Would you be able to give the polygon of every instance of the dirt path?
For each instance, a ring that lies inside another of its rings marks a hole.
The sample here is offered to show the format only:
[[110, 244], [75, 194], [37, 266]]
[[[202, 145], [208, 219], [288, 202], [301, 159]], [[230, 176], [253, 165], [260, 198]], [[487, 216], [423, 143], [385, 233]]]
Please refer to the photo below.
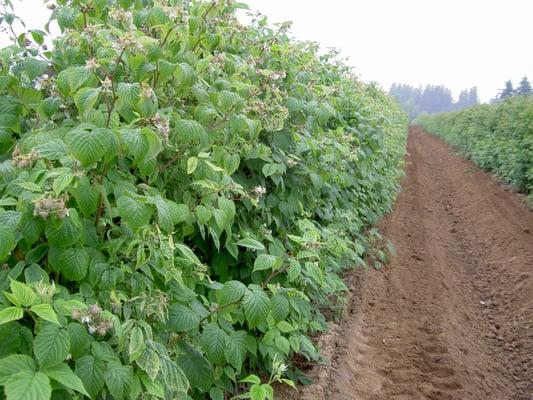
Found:
[[327, 399], [344, 400], [414, 400], [421, 399], [444, 400], [533, 400], [533, 213], [527, 210], [516, 195], [505, 190], [488, 175], [480, 171], [470, 163], [454, 155], [442, 141], [413, 127], [408, 142], [407, 173], [395, 211], [382, 224], [384, 233], [395, 245], [397, 253], [385, 269], [361, 274], [355, 288], [349, 315], [330, 335], [322, 340], [326, 353], [331, 354], [331, 365], [315, 371], [316, 383], [300, 392], [299, 398], [309, 400]]

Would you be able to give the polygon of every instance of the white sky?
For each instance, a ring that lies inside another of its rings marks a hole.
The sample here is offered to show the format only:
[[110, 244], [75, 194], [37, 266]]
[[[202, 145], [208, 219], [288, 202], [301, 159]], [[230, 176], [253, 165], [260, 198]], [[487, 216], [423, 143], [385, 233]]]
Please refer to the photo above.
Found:
[[[350, 58], [350, 63], [365, 81], [373, 80], [381, 83], [384, 89], [388, 89], [392, 82], [408, 83], [413, 85], [444, 84], [456, 95], [464, 88], [478, 86], [481, 100], [486, 101], [493, 97], [509, 78], [516, 85], [523, 75], [528, 75], [533, 82], [533, 0], [330, 0], [326, 1], [308, 0], [241, 0], [248, 3], [252, 9], [261, 10], [272, 22], [293, 21], [293, 34], [300, 39], [316, 41], [325, 47], [337, 47], [342, 54]], [[15, 0], [18, 15], [22, 17], [30, 27], [41, 27], [47, 20], [49, 13], [40, 0]], [[0, 44], [5, 44], [5, 38], [0, 38]]]

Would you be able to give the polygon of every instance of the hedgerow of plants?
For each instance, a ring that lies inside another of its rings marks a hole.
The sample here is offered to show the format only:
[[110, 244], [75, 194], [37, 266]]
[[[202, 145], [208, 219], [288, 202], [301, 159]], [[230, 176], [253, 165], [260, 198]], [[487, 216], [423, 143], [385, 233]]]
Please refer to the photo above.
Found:
[[439, 135], [458, 148], [482, 168], [492, 172], [503, 181], [508, 183], [518, 190], [527, 194], [533, 193], [533, 96], [514, 96], [503, 101], [493, 105], [486, 104], [456, 112], [422, 116], [418, 118], [416, 122], [429, 132]]
[[16, 32], [17, 20], [9, 0], [3, 0], [2, 28], [14, 41], [0, 52], [0, 397], [8, 400], [91, 399], [273, 399], [273, 381], [292, 385], [301, 375], [298, 367], [320, 359], [312, 337], [327, 328], [326, 317], [339, 308], [346, 288], [339, 276], [347, 267], [361, 265], [368, 236], [364, 230], [391, 207], [397, 190], [407, 122], [404, 113], [375, 86], [360, 83], [334, 53], [321, 54], [315, 44], [292, 41], [284, 24], [272, 29], [261, 16], [244, 26], [236, 18], [236, 10], [246, 6], [232, 1], [192, 2], [173, 0], [59, 0], [51, 8], [62, 33], [49, 46], [45, 31]]

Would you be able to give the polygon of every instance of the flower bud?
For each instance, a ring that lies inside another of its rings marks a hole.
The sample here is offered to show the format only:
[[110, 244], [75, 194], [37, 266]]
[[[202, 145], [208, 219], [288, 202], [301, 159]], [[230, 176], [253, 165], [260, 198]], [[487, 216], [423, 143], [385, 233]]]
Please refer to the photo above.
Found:
[[47, 219], [49, 215], [49, 212], [45, 210], [42, 210], [38, 212], [39, 217], [41, 217], [43, 219]]
[[97, 70], [100, 65], [97, 62], [94, 58], [87, 60], [86, 63], [85, 68], [89, 71], [93, 72]]
[[72, 319], [77, 320], [79, 320], [81, 317], [81, 312], [80, 310], [75, 308], [74, 310], [73, 308], [71, 315]]
[[22, 168], [26, 168], [30, 166], [30, 161], [28, 159], [22, 158], [24, 159], [19, 159], [18, 164], [19, 167]]
[[63, 208], [58, 209], [56, 214], [59, 219], [64, 219], [68, 214], [68, 209], [63, 207]]
[[56, 201], [52, 198], [46, 198], [42, 203], [42, 208], [46, 210], [53, 210], [56, 206]]
[[90, 306], [88, 310], [89, 314], [95, 316], [99, 315], [102, 311], [102, 309], [96, 304], [94, 304]]

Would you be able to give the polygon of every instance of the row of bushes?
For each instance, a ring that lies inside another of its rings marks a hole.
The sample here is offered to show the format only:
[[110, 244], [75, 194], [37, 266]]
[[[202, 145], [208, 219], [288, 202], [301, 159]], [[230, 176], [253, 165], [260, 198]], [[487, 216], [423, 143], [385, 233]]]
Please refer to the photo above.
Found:
[[[359, 82], [334, 53], [321, 54], [314, 44], [294, 41], [288, 36], [286, 24], [272, 29], [261, 16], [245, 27], [236, 18], [236, 9], [246, 7], [233, 1], [127, 0], [59, 0], [52, 17], [63, 31], [49, 50], [42, 30], [15, 35], [13, 45], [0, 50], [0, 263], [0, 397], [12, 400], [82, 399], [182, 399], [273, 398], [271, 382], [293, 383], [299, 376], [298, 365], [320, 358], [311, 336], [327, 328], [325, 315], [338, 308], [346, 289], [339, 275], [347, 267], [361, 265], [368, 237], [365, 229], [391, 207], [398, 188], [407, 124], [406, 116], [379, 88]], [[10, 26], [16, 16], [7, 12], [1, 20]]]
[[503, 181], [508, 183], [518, 190], [527, 194], [533, 193], [533, 96], [515, 96], [493, 105], [484, 104], [457, 112], [420, 116], [415, 122], [423, 127], [426, 131], [439, 135], [453, 145], [457, 147], [482, 168], [492, 172]]

